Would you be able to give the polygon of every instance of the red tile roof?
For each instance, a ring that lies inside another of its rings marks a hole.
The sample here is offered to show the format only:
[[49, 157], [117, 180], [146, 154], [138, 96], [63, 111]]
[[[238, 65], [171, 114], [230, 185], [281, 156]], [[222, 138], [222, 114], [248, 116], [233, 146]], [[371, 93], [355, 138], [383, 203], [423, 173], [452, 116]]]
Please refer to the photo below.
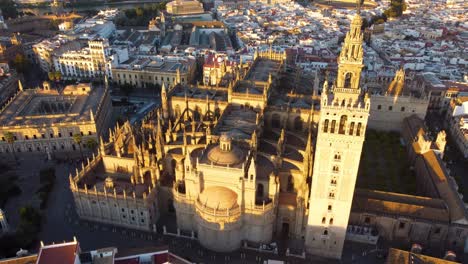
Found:
[[78, 248], [79, 250], [78, 242], [71, 242], [69, 243], [57, 244], [53, 245], [49, 245], [42, 247], [39, 253], [37, 264], [75, 264], [75, 259], [78, 255]]

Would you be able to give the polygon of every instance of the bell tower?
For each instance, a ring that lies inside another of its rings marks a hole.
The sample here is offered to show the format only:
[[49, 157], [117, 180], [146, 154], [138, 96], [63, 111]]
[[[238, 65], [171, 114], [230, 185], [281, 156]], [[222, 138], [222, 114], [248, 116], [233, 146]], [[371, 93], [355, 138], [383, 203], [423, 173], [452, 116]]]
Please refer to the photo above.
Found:
[[314, 255], [337, 259], [341, 258], [352, 202], [358, 170], [370, 108], [370, 100], [368, 96], [362, 93], [360, 86], [360, 77], [363, 66], [363, 33], [361, 32], [362, 20], [358, 11], [351, 23], [350, 30], [347, 34], [338, 61], [338, 73], [336, 81], [329, 90], [328, 85], [328, 80], [325, 81], [321, 97], [321, 103], [320, 118], [318, 127], [316, 148], [313, 166], [313, 172], [309, 205], [305, 245], [308, 252]]

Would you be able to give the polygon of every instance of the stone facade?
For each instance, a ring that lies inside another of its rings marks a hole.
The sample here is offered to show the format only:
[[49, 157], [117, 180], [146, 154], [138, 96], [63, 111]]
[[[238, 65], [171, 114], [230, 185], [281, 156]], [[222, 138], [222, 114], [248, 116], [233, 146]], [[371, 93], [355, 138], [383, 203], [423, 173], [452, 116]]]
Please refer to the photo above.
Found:
[[157, 177], [155, 164], [145, 159], [128, 158], [124, 156], [134, 154], [136, 149], [124, 149], [122, 144], [124, 137], [133, 137], [132, 129], [128, 123], [121, 127], [117, 127], [110, 136], [110, 142], [101, 144], [99, 154], [86, 162], [76, 174], [70, 176], [70, 185], [74, 198], [76, 210], [80, 218], [142, 230], [151, 231], [155, 228], [154, 224], [159, 216], [156, 185]]
[[55, 70], [60, 72], [63, 79], [70, 80], [75, 80], [86, 79], [84, 80], [97, 79], [104, 80], [104, 76], [110, 79], [112, 78], [111, 65], [110, 67], [111, 61], [109, 60], [110, 50], [109, 44], [107, 39], [97, 39], [88, 41], [88, 47], [77, 51], [69, 51], [54, 57], [53, 60]]
[[113, 81], [119, 85], [128, 84], [132, 85], [138, 88], [146, 88], [152, 85], [158, 85], [162, 86], [164, 84], [171, 86], [178, 84], [190, 84], [193, 80], [196, 67], [196, 63], [194, 59], [187, 58], [187, 59], [172, 60], [168, 59], [160, 61], [145, 59], [137, 60], [130, 64], [120, 64], [117, 66], [112, 68]]
[[370, 98], [361, 92], [360, 83], [361, 70], [363, 66], [363, 49], [362, 45], [363, 35], [361, 31], [362, 19], [358, 13], [353, 19], [350, 30], [346, 36], [339, 59], [337, 79], [332, 88], [333, 94], [328, 90], [328, 81], [326, 79], [322, 93], [320, 116], [315, 154], [306, 237], [306, 250], [315, 255], [339, 259], [341, 258], [351, 207], [358, 170], [370, 108]]
[[[106, 87], [93, 87], [89, 84], [70, 85], [60, 90], [51, 89], [46, 81], [43, 89], [20, 90], [2, 109], [0, 115], [0, 133], [1, 137], [0, 150], [2, 154], [14, 152], [32, 152], [52, 154], [56, 152], [79, 151], [80, 147], [76, 145], [73, 136], [79, 133], [82, 137], [83, 148], [87, 147], [86, 142], [91, 139], [98, 143], [99, 137], [107, 128], [111, 115], [111, 102], [109, 92]], [[12, 134], [13, 142], [8, 142], [8, 133]]]
[[383, 95], [379, 94], [371, 94], [371, 105], [369, 121], [368, 125], [370, 129], [382, 131], [394, 131], [401, 132], [404, 119], [412, 115], [416, 115], [422, 119], [425, 118], [429, 102], [429, 97], [424, 94], [415, 93], [410, 91], [405, 86], [405, 73], [402, 69], [397, 72], [395, 77], [388, 87], [387, 91]]

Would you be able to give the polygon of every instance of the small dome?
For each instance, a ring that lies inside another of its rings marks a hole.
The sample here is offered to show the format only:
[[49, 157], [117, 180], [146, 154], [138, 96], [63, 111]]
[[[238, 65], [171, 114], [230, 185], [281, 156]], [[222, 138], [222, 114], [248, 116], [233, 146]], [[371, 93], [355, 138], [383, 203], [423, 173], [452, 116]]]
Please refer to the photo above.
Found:
[[243, 151], [236, 146], [232, 145], [231, 145], [229, 150], [223, 150], [221, 146], [217, 146], [211, 149], [208, 154], [208, 159], [214, 163], [216, 164], [225, 165], [234, 165], [239, 163], [243, 161], [244, 157], [244, 155]]
[[225, 187], [214, 186], [212, 187], [208, 187], [203, 190], [199, 197], [200, 202], [204, 205], [211, 208], [218, 209], [230, 209], [237, 206], [237, 194], [233, 191]]

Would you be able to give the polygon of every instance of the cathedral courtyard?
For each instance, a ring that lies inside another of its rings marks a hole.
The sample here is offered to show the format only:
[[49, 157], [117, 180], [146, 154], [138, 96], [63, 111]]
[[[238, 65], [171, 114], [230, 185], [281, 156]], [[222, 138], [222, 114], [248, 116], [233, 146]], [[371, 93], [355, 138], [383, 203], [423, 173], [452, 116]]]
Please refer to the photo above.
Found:
[[416, 193], [416, 178], [408, 163], [408, 156], [404, 147], [401, 143], [399, 133], [387, 132], [378, 132], [374, 130], [368, 130], [366, 133], [366, 139], [364, 143], [362, 160], [361, 160], [357, 182], [357, 187], [361, 188], [415, 195]]

